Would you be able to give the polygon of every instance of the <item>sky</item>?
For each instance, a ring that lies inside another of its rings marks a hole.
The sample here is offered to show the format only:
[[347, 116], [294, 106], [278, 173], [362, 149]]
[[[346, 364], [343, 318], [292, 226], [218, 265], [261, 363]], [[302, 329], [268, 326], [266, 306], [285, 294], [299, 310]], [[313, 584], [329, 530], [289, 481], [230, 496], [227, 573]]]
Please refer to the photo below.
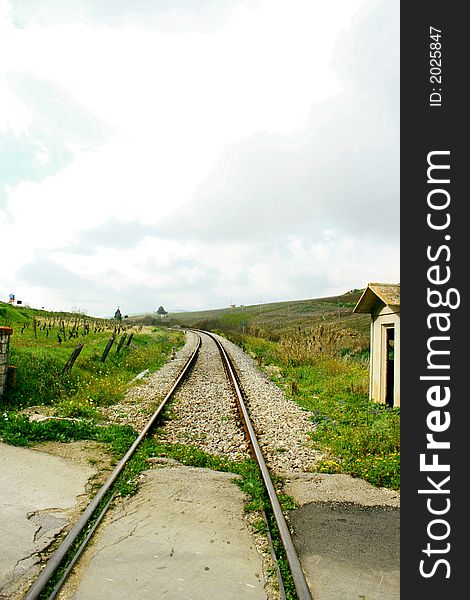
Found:
[[369, 282], [399, 282], [399, 0], [116, 0], [110, 3], [85, 0], [0, 0], [0, 300], [7, 301], [10, 293], [32, 307], [53, 310], [80, 310], [94, 316], [111, 316], [118, 305], [124, 315], [154, 311], [162, 304], [168, 312], [322, 297], [364, 287]]

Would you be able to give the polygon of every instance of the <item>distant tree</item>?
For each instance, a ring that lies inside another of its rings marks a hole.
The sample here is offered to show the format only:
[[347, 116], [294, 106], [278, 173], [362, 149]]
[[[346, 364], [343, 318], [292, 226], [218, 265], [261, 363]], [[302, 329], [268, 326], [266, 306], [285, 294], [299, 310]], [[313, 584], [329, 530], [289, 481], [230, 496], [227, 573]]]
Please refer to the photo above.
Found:
[[123, 320], [122, 319], [122, 315], [120, 310], [119, 307], [118, 307], [115, 313], [114, 318], [115, 319], [119, 321]]
[[157, 309], [157, 314], [158, 314], [162, 317], [168, 314], [166, 310], [165, 310], [163, 306], [159, 306], [158, 311]]

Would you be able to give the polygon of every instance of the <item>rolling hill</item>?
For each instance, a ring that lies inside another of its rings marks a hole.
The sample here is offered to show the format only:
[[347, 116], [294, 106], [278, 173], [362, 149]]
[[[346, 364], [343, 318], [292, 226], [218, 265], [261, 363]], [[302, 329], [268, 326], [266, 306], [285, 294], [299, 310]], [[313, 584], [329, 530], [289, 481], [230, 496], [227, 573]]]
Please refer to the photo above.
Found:
[[[368, 315], [357, 314], [353, 313], [353, 309], [361, 295], [363, 290], [355, 289], [341, 295], [335, 296], [302, 300], [285, 301], [243, 306], [234, 306], [210, 310], [170, 313], [162, 319], [162, 323], [175, 324], [185, 327], [194, 327], [242, 333], [246, 333], [273, 340], [299, 332], [307, 333], [315, 329], [322, 323], [334, 328], [351, 330], [357, 333], [361, 344], [367, 345], [369, 338], [369, 327], [370, 319]], [[150, 318], [149, 314], [134, 318], [139, 319]]]

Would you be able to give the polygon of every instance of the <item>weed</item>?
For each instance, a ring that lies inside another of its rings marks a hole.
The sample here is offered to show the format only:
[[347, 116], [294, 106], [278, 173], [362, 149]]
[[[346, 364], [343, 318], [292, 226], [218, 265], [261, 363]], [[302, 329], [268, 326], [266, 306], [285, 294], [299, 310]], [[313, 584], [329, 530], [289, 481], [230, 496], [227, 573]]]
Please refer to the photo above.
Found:
[[266, 522], [262, 519], [258, 519], [251, 523], [251, 525], [256, 532], [263, 535], [267, 533], [267, 527]]
[[56, 414], [59, 416], [69, 418], [81, 418], [90, 419], [99, 417], [99, 413], [93, 404], [92, 400], [88, 399], [73, 398], [71, 399], [66, 399], [56, 404]]

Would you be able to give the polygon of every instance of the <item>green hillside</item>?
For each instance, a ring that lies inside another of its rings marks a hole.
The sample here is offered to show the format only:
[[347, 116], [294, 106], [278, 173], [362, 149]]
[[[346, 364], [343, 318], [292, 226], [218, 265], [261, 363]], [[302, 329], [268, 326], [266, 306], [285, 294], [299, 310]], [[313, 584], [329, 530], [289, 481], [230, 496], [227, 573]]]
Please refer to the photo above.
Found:
[[164, 320], [183, 326], [219, 330], [233, 334], [247, 334], [275, 341], [294, 334], [310, 335], [322, 326], [327, 329], [352, 334], [355, 347], [367, 348], [369, 341], [370, 316], [352, 312], [363, 290], [355, 289], [341, 295], [321, 298], [243, 306], [238, 306], [212, 310], [174, 313], [170, 313]]

